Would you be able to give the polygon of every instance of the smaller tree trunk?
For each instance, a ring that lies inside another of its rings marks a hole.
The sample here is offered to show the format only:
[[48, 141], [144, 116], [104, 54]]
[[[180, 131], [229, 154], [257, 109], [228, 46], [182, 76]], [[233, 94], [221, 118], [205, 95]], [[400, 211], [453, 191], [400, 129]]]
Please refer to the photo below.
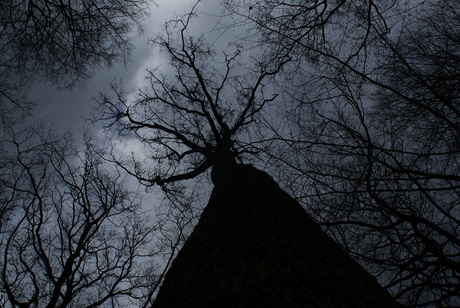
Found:
[[378, 283], [375, 279], [346, 254], [342, 248], [324, 233], [299, 204], [279, 187], [268, 174], [248, 165], [237, 165], [232, 163], [225, 167], [215, 166], [212, 177], [215, 185], [208, 205], [204, 211], [194, 231], [179, 253], [167, 275], [154, 304], [153, 308], [180, 307], [337, 307], [345, 308], [374, 307], [400, 307]]

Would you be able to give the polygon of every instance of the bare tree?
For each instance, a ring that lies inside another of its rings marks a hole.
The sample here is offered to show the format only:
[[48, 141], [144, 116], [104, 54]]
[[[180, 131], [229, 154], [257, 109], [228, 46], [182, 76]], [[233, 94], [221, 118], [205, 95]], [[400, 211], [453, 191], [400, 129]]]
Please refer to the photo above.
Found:
[[[123, 132], [131, 132], [149, 152], [138, 157], [133, 153], [130, 161], [123, 159], [119, 165], [146, 185], [165, 185], [179, 181], [193, 178], [203, 173], [215, 163], [215, 154], [221, 151], [230, 151], [232, 156], [241, 156], [252, 151], [243, 138], [242, 141], [234, 138], [254, 127], [259, 113], [264, 107], [276, 98], [276, 94], [265, 97], [264, 89], [268, 79], [278, 72], [283, 64], [255, 68], [242, 74], [238, 70], [242, 68], [242, 64], [238, 63], [241, 49], [236, 45], [223, 53], [223, 60], [216, 59], [216, 52], [205, 42], [204, 37], [194, 38], [187, 34], [190, 18], [185, 20], [171, 21], [166, 26], [166, 36], [159, 36], [151, 42], [168, 55], [173, 72], [168, 75], [159, 73], [155, 70], [150, 71], [148, 77], [150, 85], [148, 90], [136, 93], [137, 97], [134, 101], [128, 100], [123, 90], [115, 86], [114, 91], [115, 97], [104, 96], [100, 98], [100, 117], [108, 123], [106, 127], [115, 126]], [[205, 63], [222, 61], [222, 67], [212, 67]], [[235, 92], [235, 97], [230, 100], [226, 97], [229, 91]], [[140, 160], [146, 156], [149, 161]], [[174, 39], [177, 34], [179, 39]]]
[[[459, 223], [458, 198], [459, 194], [458, 155], [459, 110], [458, 93], [459, 73], [458, 1], [428, 1], [394, 5], [386, 2], [363, 1], [317, 2], [310, 4], [293, 1], [259, 3], [250, 10], [249, 19], [255, 21], [261, 33], [260, 40], [277, 50], [286, 50], [296, 60], [290, 73], [286, 101], [290, 124], [282, 130], [276, 130], [268, 154], [284, 179], [284, 186], [302, 202], [337, 241], [382, 282], [401, 302], [411, 306], [459, 306]], [[320, 16], [305, 20], [306, 12]], [[363, 18], [350, 22], [360, 11]]]
[[101, 158], [102, 150], [93, 146], [87, 138], [85, 146], [78, 148], [73, 146], [73, 141], [68, 134], [59, 138], [39, 124], [13, 135], [6, 152], [12, 154], [2, 158], [1, 177], [1, 234], [1, 276], [0, 289], [4, 306], [19, 307], [73, 307], [77, 306], [94, 307], [99, 306], [122, 307], [141, 303], [156, 279], [155, 273], [148, 269], [144, 262], [154, 265], [153, 257], [162, 251], [155, 247], [152, 232], [159, 227], [140, 209], [140, 197], [124, 188], [122, 173], [110, 167]]
[[106, 126], [126, 136], [135, 137], [147, 152], [134, 153], [128, 158], [111, 154], [111, 159], [146, 186], [160, 185], [169, 194], [178, 182], [206, 175], [207, 169], [212, 169], [211, 178], [214, 188], [210, 200], [197, 225], [172, 265], [152, 307], [215, 307], [222, 304], [232, 306], [303, 306], [310, 303], [313, 307], [332, 306], [349, 307], [368, 306], [395, 307], [399, 306], [386, 292], [333, 241], [323, 233], [296, 201], [291, 198], [265, 173], [249, 165], [242, 164], [243, 160], [257, 154], [263, 112], [277, 97], [268, 85], [272, 78], [278, 74], [289, 59], [285, 58], [256, 62], [253, 66], [239, 58], [242, 52], [237, 44], [231, 53], [228, 49], [220, 56], [207, 44], [203, 37], [195, 38], [187, 34], [193, 12], [183, 20], [171, 21], [166, 25], [166, 33], [152, 42], [167, 54], [171, 65], [164, 75], [154, 70], [149, 73], [149, 88], [129, 95], [116, 87], [113, 96], [100, 96], [99, 114]]

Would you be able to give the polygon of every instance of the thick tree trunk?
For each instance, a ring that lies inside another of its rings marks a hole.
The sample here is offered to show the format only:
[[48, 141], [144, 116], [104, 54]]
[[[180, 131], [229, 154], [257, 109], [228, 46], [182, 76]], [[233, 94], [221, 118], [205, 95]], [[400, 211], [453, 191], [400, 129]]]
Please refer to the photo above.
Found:
[[279, 187], [269, 175], [248, 165], [234, 165], [230, 168], [215, 167], [213, 171], [213, 181], [215, 186], [208, 204], [202, 215], [198, 224], [173, 263], [160, 290], [153, 307], [157, 308], [174, 307], [200, 308], [213, 307], [382, 307], [400, 307], [371, 276], [354, 261], [331, 239], [320, 229], [299, 204]]

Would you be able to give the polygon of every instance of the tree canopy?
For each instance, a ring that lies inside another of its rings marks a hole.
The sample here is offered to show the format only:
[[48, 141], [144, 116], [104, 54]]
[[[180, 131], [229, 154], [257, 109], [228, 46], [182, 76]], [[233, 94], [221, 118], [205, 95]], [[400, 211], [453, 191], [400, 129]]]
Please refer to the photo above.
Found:
[[128, 61], [132, 47], [129, 37], [134, 27], [141, 31], [141, 20], [149, 11], [149, 6], [154, 2], [147, 0], [119, 0], [115, 1], [97, 0], [88, 1], [78, 0], [63, 1], [53, 0], [49, 1], [39, 0], [8, 0], [0, 2], [0, 119], [4, 126], [21, 113], [25, 114], [31, 110], [33, 103], [24, 99], [31, 84], [36, 81], [53, 84], [58, 88], [71, 88], [77, 85], [81, 85], [99, 69], [106, 66], [110, 66], [117, 61]]
[[113, 96], [102, 95], [99, 100], [99, 120], [106, 122], [106, 128], [113, 127], [118, 130], [128, 132], [137, 138], [148, 150], [148, 161], [143, 161], [133, 153], [131, 161], [118, 160], [119, 165], [146, 185], [163, 185], [196, 177], [211, 167], [225, 151], [236, 158], [251, 152], [251, 142], [237, 136], [247, 133], [251, 137], [251, 129], [259, 127], [258, 118], [264, 107], [276, 98], [276, 94], [268, 94], [264, 91], [267, 81], [279, 72], [284, 62], [273, 63], [263, 66], [258, 63], [247, 69], [241, 67], [241, 50], [239, 45], [230, 45], [228, 49], [219, 56], [202, 37], [195, 37], [187, 32], [193, 14], [189, 14], [184, 20], [176, 20], [168, 22], [164, 35], [159, 36], [152, 41], [153, 45], [165, 53], [169, 61], [171, 72], [164, 74], [155, 70], [148, 71], [148, 87], [137, 92], [135, 99], [128, 99], [123, 91], [115, 86]]
[[[212, 168], [230, 168], [228, 162], [250, 162], [269, 172], [282, 187], [298, 200], [315, 221], [401, 303], [410, 307], [445, 307], [460, 305], [459, 275], [460, 271], [459, 152], [460, 111], [459, 98], [459, 1], [372, 1], [368, 0], [326, 1], [225, 1], [218, 29], [238, 33], [226, 45], [210, 43], [207, 36], [193, 33], [192, 21], [196, 16], [196, 5], [191, 13], [167, 23], [164, 32], [152, 39], [152, 46], [168, 58], [168, 64], [147, 71], [147, 84], [129, 92], [114, 83], [112, 93], [99, 96], [95, 117], [107, 130], [115, 133], [114, 143], [135, 145], [129, 149], [116, 150], [116, 146], [78, 159], [80, 168], [60, 169], [56, 161], [67, 162], [69, 157], [40, 137], [40, 145], [25, 149], [16, 140], [16, 156], [9, 156], [0, 189], [3, 266], [2, 292], [14, 303], [36, 303], [43, 285], [36, 268], [54, 273], [49, 280], [64, 304], [65, 293], [58, 288], [59, 275], [46, 266], [48, 257], [62, 266], [77, 246], [59, 247], [55, 239], [43, 238], [40, 230], [53, 230], [51, 217], [59, 217], [92, 218], [77, 220], [69, 230], [63, 222], [55, 228], [63, 240], [58, 243], [70, 243], [79, 233], [66, 232], [87, 225], [105, 204], [99, 203], [96, 212], [74, 207], [83, 199], [72, 191], [91, 192], [88, 202], [101, 199], [102, 187], [110, 183], [114, 197], [126, 190], [112, 186], [124, 172], [134, 177], [151, 192], [157, 184], [171, 203], [167, 217], [177, 228], [170, 232], [161, 226], [155, 230], [167, 248], [166, 267], [146, 271], [140, 293], [124, 293], [146, 307], [155, 296], [172, 259], [182, 244], [191, 225], [201, 213], [202, 207], [195, 207], [194, 178], [206, 185], [220, 180], [207, 172]], [[112, 6], [100, 1], [82, 4], [77, 1], [63, 7], [54, 2], [10, 1], [1, 12], [2, 20], [0, 45], [3, 77], [18, 69], [40, 78], [44, 76], [59, 85], [69, 85], [89, 74], [96, 63], [108, 63], [129, 49], [125, 34], [142, 13], [146, 2], [128, 1]], [[35, 252], [37, 258], [12, 258], [12, 251]], [[70, 25], [52, 33], [48, 27], [62, 20]], [[18, 230], [8, 219], [20, 219], [30, 229]], [[110, 208], [123, 218], [126, 213], [116, 201]], [[108, 24], [93, 22], [91, 13], [107, 18]], [[38, 245], [42, 241], [47, 248], [65, 252], [50, 255]], [[58, 216], [62, 207], [75, 209], [70, 216]], [[38, 154], [44, 146], [48, 159], [40, 160]], [[91, 255], [91, 251], [82, 247], [81, 254]], [[63, 37], [69, 45], [55, 43]], [[80, 282], [76, 271], [71, 280]], [[117, 293], [112, 290], [109, 297], [117, 298]], [[8, 270], [18, 279], [11, 281]], [[107, 240], [107, 251], [114, 249]], [[135, 278], [121, 275], [121, 280]], [[11, 92], [1, 89], [3, 96]]]

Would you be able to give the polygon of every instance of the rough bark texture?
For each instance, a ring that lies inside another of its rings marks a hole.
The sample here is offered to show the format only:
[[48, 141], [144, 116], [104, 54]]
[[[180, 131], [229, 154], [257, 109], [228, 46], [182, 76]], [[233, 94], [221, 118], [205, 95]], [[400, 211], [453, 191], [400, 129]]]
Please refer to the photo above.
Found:
[[176, 307], [339, 307], [400, 307], [380, 286], [375, 279], [350, 258], [342, 249], [319, 228], [299, 204], [279, 187], [269, 175], [250, 166], [236, 164], [228, 168], [215, 167], [213, 171], [214, 189], [208, 205], [194, 231], [175, 260], [164, 281], [153, 307], [157, 308]]

